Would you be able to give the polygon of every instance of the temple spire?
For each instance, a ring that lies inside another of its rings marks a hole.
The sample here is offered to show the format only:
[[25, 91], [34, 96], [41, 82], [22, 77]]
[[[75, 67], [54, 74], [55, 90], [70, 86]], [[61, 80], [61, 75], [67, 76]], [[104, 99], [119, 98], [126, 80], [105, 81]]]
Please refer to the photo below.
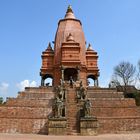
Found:
[[69, 5], [66, 12], [65, 19], [75, 19], [75, 18], [71, 5]]
[[52, 46], [51, 48], [51, 44], [50, 41], [46, 50], [49, 51], [53, 51]]
[[91, 44], [89, 43], [87, 50], [89, 51], [93, 51]]
[[65, 13], [69, 13], [69, 12], [73, 13], [71, 5], [69, 5], [67, 9], [67, 12]]

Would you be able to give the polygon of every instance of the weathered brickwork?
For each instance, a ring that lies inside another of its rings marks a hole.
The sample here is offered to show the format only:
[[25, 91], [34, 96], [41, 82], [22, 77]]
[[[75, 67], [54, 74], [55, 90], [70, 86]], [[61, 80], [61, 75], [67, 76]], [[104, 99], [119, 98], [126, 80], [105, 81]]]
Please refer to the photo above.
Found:
[[43, 119], [39, 118], [40, 119], [27, 118], [29, 119], [21, 118], [8, 118], [4, 117], [6, 118], [0, 118], [0, 132], [5, 133], [29, 133], [44, 134], [48, 134], [48, 130], [47, 126], [48, 128], [47, 124], [48, 126], [47, 122], [47, 119]]
[[111, 117], [103, 118], [98, 118], [99, 122], [99, 128], [98, 133], [139, 133], [140, 131], [140, 116], [138, 117], [132, 116], [134, 117], [124, 117], [118, 116], [120, 117], [109, 118]]
[[[39, 133], [48, 134], [48, 116], [51, 116], [52, 112], [52, 105], [54, 98], [54, 93], [49, 91], [54, 91], [46, 88], [45, 90], [46, 90], [45, 94], [50, 94], [50, 99], [48, 95], [47, 98], [36, 98], [36, 95], [34, 98], [30, 98], [26, 99], [25, 97], [21, 98], [18, 94], [18, 98], [14, 98], [8, 99], [8, 100], [5, 105], [0, 107], [0, 132], [9, 133]], [[98, 121], [99, 127], [97, 130], [98, 134], [103, 133], [129, 133], [140, 132], [140, 108], [135, 105], [135, 100], [133, 99], [124, 98], [120, 98], [118, 93], [118, 98], [110, 96], [110, 99], [109, 97], [99, 98], [100, 97], [94, 98], [90, 98], [92, 105], [92, 107], [91, 112], [92, 116], [96, 116]], [[77, 130], [79, 121], [76, 118], [77, 111], [80, 109], [81, 105], [82, 102], [77, 104], [77, 102], [75, 99], [75, 94], [76, 94], [74, 89], [70, 89], [67, 93], [66, 97], [68, 97], [67, 100], [67, 126], [65, 134], [73, 134], [77, 132], [77, 131], [80, 132], [80, 129]], [[102, 92], [102, 94], [106, 93], [108, 92], [104, 89], [105, 90], [99, 88], [99, 90], [95, 89], [97, 94]], [[41, 91], [45, 89], [38, 88], [36, 91], [37, 91], [38, 96], [42, 94]], [[34, 90], [30, 87], [27, 92], [31, 92]], [[115, 92], [116, 91], [112, 91], [112, 93], [107, 93], [109, 94], [114, 94]], [[84, 130], [83, 135], [87, 133], [85, 131]], [[26, 89], [25, 91], [24, 90], [26, 96]], [[73, 130], [70, 128], [73, 127]], [[87, 130], [86, 131], [91, 131], [89, 130], [91, 129]]]

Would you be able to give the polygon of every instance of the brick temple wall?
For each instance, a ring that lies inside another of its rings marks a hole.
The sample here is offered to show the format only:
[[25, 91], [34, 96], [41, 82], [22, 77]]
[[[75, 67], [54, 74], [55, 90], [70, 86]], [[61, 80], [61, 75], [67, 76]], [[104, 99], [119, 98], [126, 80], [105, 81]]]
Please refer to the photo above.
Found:
[[138, 117], [132, 116], [134, 117], [113, 117], [115, 118], [106, 117], [98, 118], [99, 123], [99, 127], [98, 132], [99, 134], [108, 133], [130, 133], [128, 134], [133, 133], [140, 133], [140, 116]]
[[44, 134], [48, 134], [47, 123], [47, 119], [40, 119], [42, 118], [38, 119], [28, 118], [29, 119], [21, 118], [0, 118], [0, 124], [1, 124], [0, 128], [0, 132], [5, 133], [29, 133]]
[[[6, 103], [5, 105], [0, 107], [0, 132], [9, 133], [37, 133], [48, 134], [48, 116], [51, 115], [52, 111], [52, 106], [55, 93], [54, 92], [52, 88], [48, 89], [39, 87], [41, 88], [35, 89], [37, 88], [26, 88], [24, 92], [19, 93], [18, 97], [16, 98], [9, 98]], [[89, 98], [92, 104], [91, 112], [92, 116], [96, 116], [99, 124], [98, 133], [127, 133], [140, 132], [140, 107], [137, 107], [134, 99], [123, 98], [121, 93], [116, 93], [115, 91], [108, 91], [104, 89], [105, 90], [97, 90], [95, 93], [95, 90], [90, 90], [89, 97], [91, 98]], [[73, 98], [74, 99], [75, 94], [70, 94], [69, 92], [69, 98]], [[95, 96], [90, 97], [93, 93]], [[79, 106], [79, 103], [77, 103], [77, 106]], [[69, 109], [70, 111], [74, 109]], [[118, 96], [114, 95], [118, 94]], [[68, 113], [71, 114], [71, 112]]]
[[51, 115], [52, 111], [52, 106], [54, 95], [53, 88], [50, 88], [41, 87], [37, 88], [26, 88], [24, 92], [19, 92], [19, 94], [17, 98], [8, 98], [8, 99], [5, 105], [0, 107], [0, 132], [9, 133], [32, 133], [47, 134], [48, 132], [47, 125], [48, 120], [48, 116]]

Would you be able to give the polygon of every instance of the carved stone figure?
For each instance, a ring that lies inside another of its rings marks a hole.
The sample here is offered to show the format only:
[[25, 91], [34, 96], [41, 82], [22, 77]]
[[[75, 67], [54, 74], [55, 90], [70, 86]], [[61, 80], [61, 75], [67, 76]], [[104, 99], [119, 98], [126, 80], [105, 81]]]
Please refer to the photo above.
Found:
[[86, 88], [83, 87], [82, 82], [81, 80], [80, 85], [80, 86], [81, 87], [77, 88], [77, 98], [80, 99], [85, 99], [86, 97]]
[[60, 85], [63, 86], [64, 86], [65, 83], [63, 79], [60, 79]]
[[91, 116], [91, 112], [90, 109], [91, 111], [91, 106], [92, 106], [90, 101], [91, 100], [87, 99], [84, 104], [84, 109], [83, 107], [84, 111], [84, 116], [86, 117], [90, 117]]
[[56, 92], [57, 95], [56, 96], [60, 98], [62, 100], [64, 100], [65, 96], [65, 91], [63, 86], [59, 85], [58, 87], [57, 85]]
[[70, 85], [70, 87], [73, 87], [74, 82], [72, 76], [70, 76], [70, 81], [69, 79]]
[[62, 117], [63, 103], [58, 97], [56, 97], [53, 108], [54, 113], [54, 117], [57, 118], [58, 118]]

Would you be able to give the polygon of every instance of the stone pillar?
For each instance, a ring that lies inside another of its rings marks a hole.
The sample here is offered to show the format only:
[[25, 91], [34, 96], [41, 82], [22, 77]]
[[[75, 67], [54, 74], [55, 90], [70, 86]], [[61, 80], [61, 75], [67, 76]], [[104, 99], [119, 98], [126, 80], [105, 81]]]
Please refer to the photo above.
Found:
[[80, 69], [76, 70], [78, 71], [78, 75], [77, 80], [80, 81]]
[[61, 70], [62, 74], [62, 79], [64, 82], [64, 70], [63, 69]]
[[98, 78], [96, 79], [94, 79], [94, 86], [97, 87], [99, 86]]
[[96, 80], [94, 78], [94, 88], [96, 85]]
[[66, 118], [48, 118], [48, 134], [51, 135], [66, 135], [67, 133], [67, 122]]
[[44, 86], [45, 82], [44, 84], [45, 80], [42, 75], [41, 80], [41, 86]]
[[94, 136], [98, 134], [99, 125], [98, 121], [96, 117], [90, 117], [88, 118], [80, 118], [80, 133], [81, 135], [85, 135], [86, 137], [86, 135], [90, 136]]
[[99, 85], [99, 81], [97, 77], [97, 88]]
[[77, 65], [77, 70], [78, 74], [77, 77], [77, 81], [80, 81], [80, 69]]
[[61, 66], [61, 78], [63, 82], [64, 80], [64, 68], [65, 67]]

